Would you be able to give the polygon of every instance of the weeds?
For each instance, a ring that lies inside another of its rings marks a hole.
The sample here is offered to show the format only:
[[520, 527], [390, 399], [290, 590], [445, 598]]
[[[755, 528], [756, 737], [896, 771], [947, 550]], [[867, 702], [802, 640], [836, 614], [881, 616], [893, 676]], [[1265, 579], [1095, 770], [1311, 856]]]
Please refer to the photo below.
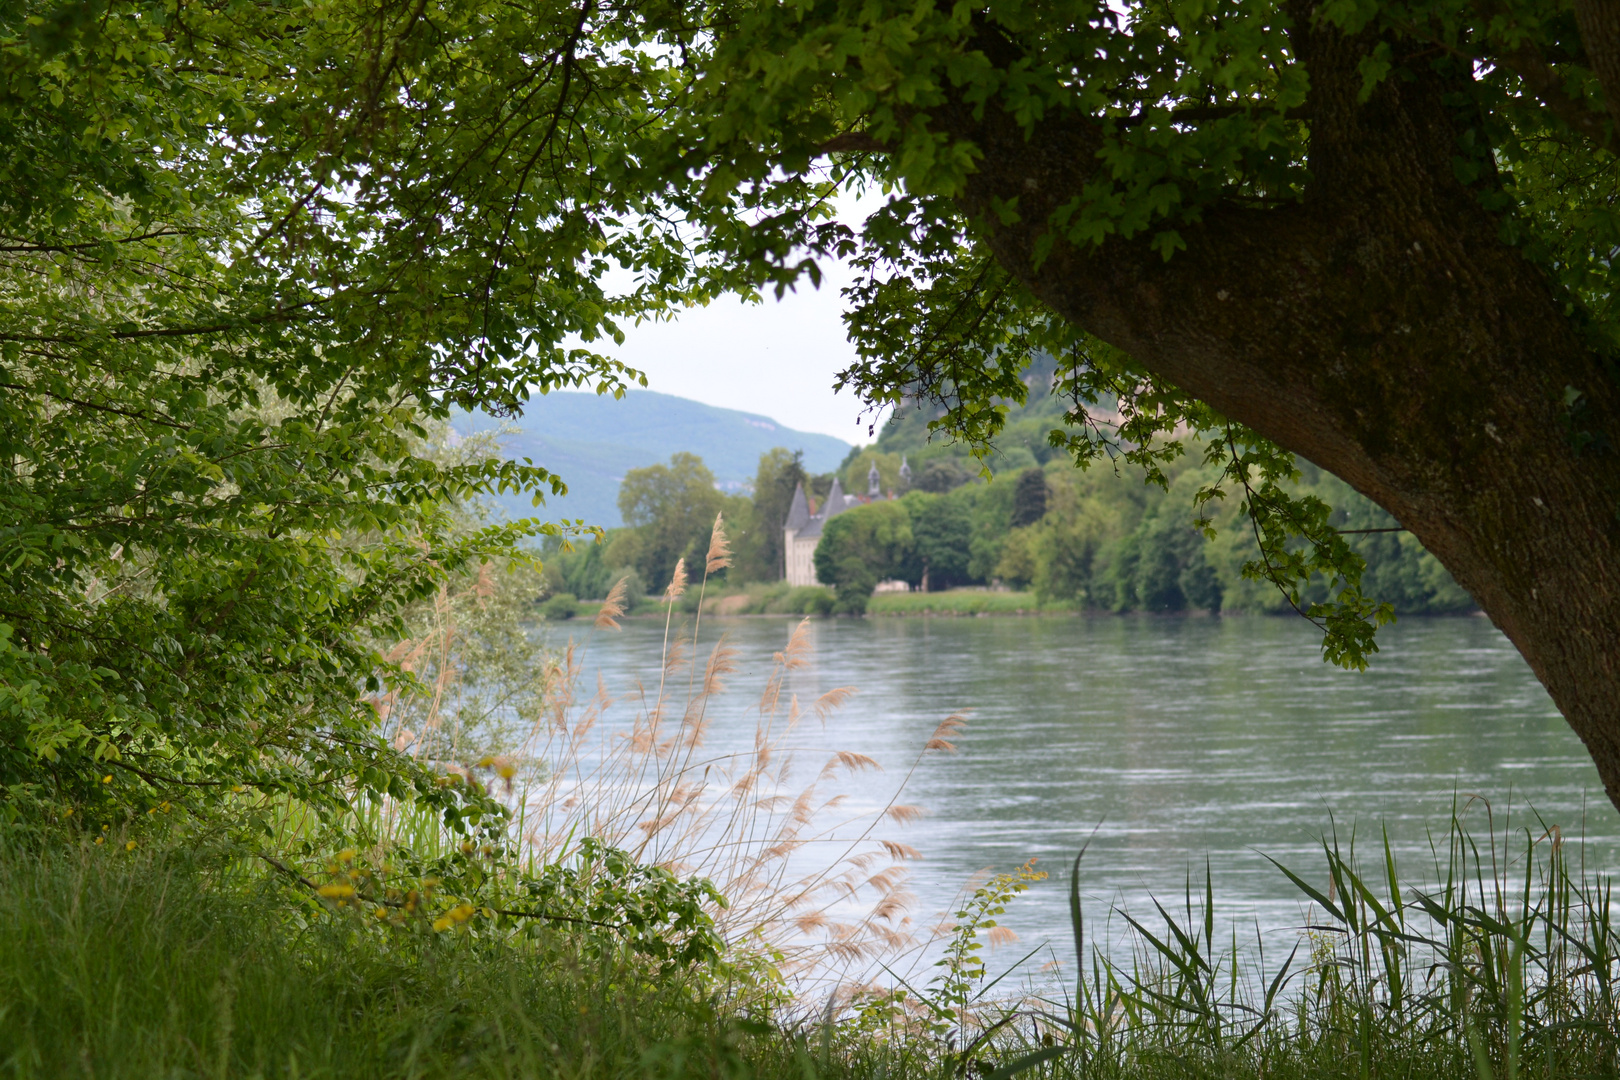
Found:
[[1056, 1000], [1045, 996], [978, 1012], [979, 1029], [996, 1027], [1003, 1074], [1037, 1068], [1052, 1076], [1277, 1076], [1501, 1078], [1615, 1076], [1620, 1053], [1615, 1000], [1620, 944], [1612, 916], [1612, 886], [1573, 867], [1560, 831], [1543, 823], [1498, 833], [1488, 816], [1483, 839], [1468, 828], [1460, 809], [1432, 842], [1435, 866], [1421, 885], [1403, 878], [1386, 836], [1370, 871], [1359, 859], [1353, 837], [1343, 847], [1335, 833], [1323, 842], [1323, 861], [1314, 877], [1277, 865], [1310, 907], [1301, 938], [1281, 952], [1258, 937], [1252, 947], [1222, 946], [1215, 934], [1215, 891], [1207, 872], [1200, 896], [1190, 885], [1179, 915], [1155, 901], [1155, 919], [1117, 911], [1132, 929], [1134, 946], [1127, 956], [1110, 956], [1089, 944], [1080, 891], [1082, 856], [1075, 859], [1069, 884], [1077, 970], [1072, 992]]

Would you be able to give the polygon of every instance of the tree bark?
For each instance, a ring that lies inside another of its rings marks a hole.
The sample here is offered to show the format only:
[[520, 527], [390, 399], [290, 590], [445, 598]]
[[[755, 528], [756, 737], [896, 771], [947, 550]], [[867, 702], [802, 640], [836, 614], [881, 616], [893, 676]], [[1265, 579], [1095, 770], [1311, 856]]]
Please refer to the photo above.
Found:
[[[1422, 63], [1383, 83], [1362, 103], [1357, 62], [1372, 43], [1316, 27], [1303, 11], [1295, 19], [1294, 44], [1311, 77], [1310, 187], [1302, 203], [1262, 210], [1233, 205], [1210, 209], [1196, 227], [1180, 229], [1188, 247], [1166, 261], [1141, 236], [1078, 249], [1060, 241], [1044, 262], [1034, 256], [1050, 212], [1076, 196], [1095, 168], [1101, 134], [1085, 116], [1050, 118], [1026, 141], [1018, 125], [990, 109], [977, 120], [966, 106], [936, 109], [930, 122], [978, 145], [984, 156], [959, 201], [977, 221], [993, 221], [992, 201], [1018, 199], [1020, 221], [985, 226], [987, 242], [1001, 262], [1057, 313], [1230, 416], [1340, 477], [1393, 514], [1445, 565], [1521, 652], [1592, 755], [1611, 802], [1620, 803], [1620, 454], [1576, 447], [1572, 432], [1612, 427], [1618, 396], [1605, 362], [1589, 343], [1572, 304], [1520, 251], [1501, 242], [1498, 222], [1454, 175], [1458, 128], [1440, 78]], [[1566, 397], [1576, 392], [1585, 408], [1572, 413]]]
[[1589, 64], [1598, 78], [1610, 115], [1616, 114], [1620, 105], [1620, 0], [1575, 0], [1574, 12]]

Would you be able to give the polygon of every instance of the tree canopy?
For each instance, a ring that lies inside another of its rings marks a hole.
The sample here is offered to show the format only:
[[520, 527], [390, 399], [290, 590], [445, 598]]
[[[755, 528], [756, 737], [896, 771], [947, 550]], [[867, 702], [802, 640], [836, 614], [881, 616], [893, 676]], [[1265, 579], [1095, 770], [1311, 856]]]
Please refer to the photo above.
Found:
[[[466, 4], [413, 12], [346, 4], [45, 3], [8, 4], [0, 14], [0, 481], [0, 556], [8, 591], [0, 616], [0, 777], [14, 808], [29, 799], [83, 813], [174, 797], [221, 801], [244, 789], [286, 791], [325, 806], [360, 788], [432, 794], [443, 786], [377, 741], [367, 698], [389, 670], [381, 655], [404, 607], [465, 566], [511, 554], [523, 536], [559, 530], [535, 521], [471, 532], [455, 526], [455, 505], [480, 493], [559, 486], [542, 468], [445, 453], [439, 422], [453, 405], [510, 412], [536, 390], [591, 381], [609, 391], [623, 384], [621, 367], [563, 342], [611, 333], [613, 312], [594, 282], [605, 248], [577, 187], [588, 152], [563, 114], [602, 85], [570, 76], [581, 23], [566, 11], [544, 18]], [[597, 126], [610, 126], [651, 74], [620, 57]], [[528, 111], [508, 107], [521, 88]]]
[[[1591, 751], [1612, 799], [1620, 803], [1620, 464], [1615, 452], [1615, 110], [1620, 101], [1620, 14], [1601, 0], [1256, 0], [933, 4], [837, 1], [501, 5], [472, 0], [399, 4], [26, 0], [0, 12], [0, 273], [4, 276], [5, 566], [14, 579], [2, 660], [11, 777], [35, 755], [173, 754], [166, 723], [242, 732], [264, 686], [217, 698], [197, 664], [311, 665], [356, 680], [367, 662], [298, 633], [304, 616], [260, 609], [287, 599], [350, 632], [445, 566], [426, 507], [493, 485], [549, 485], [543, 470], [435, 465], [415, 428], [452, 406], [513, 411], [534, 391], [584, 383], [612, 390], [631, 376], [596, 349], [624, 323], [730, 292], [815, 285], [829, 256], [854, 263], [847, 325], [861, 357], [839, 379], [873, 405], [926, 400], [946, 405], [934, 428], [980, 446], [993, 442], [1033, 356], [1048, 357], [1069, 410], [1049, 438], [1083, 463], [1121, 455], [1152, 471], [1185, 451], [1192, 432], [1219, 474], [1200, 497], [1242, 503], [1259, 543], [1251, 574], [1279, 583], [1322, 629], [1329, 659], [1364, 666], [1389, 609], [1361, 586], [1362, 563], [1320, 499], [1289, 494], [1297, 454], [1343, 478], [1423, 542], [1515, 642]], [[840, 223], [832, 208], [841, 189], [883, 195], [864, 223]], [[1305, 598], [1313, 574], [1334, 582], [1322, 601]], [[306, 591], [303, 566], [331, 567]]]
[[672, 455], [669, 465], [660, 464], [628, 471], [621, 484], [618, 500], [623, 520], [635, 531], [625, 539], [632, 546], [627, 555], [644, 582], [653, 582], [656, 586], [669, 582], [680, 559], [685, 559], [688, 567], [702, 567], [715, 520], [732, 502], [740, 509], [748, 504], [742, 499], [729, 499], [715, 487], [714, 476], [697, 455], [682, 452]]

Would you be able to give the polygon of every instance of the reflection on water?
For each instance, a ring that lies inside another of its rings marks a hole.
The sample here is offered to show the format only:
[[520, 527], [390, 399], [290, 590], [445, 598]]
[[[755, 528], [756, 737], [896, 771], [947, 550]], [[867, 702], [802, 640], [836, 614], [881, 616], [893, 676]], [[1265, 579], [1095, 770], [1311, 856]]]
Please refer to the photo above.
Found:
[[[844, 684], [860, 691], [844, 712], [801, 737], [806, 747], [863, 751], [887, 765], [890, 785], [943, 717], [964, 710], [971, 718], [955, 756], [931, 756], [912, 779], [905, 799], [928, 810], [922, 821], [888, 832], [922, 850], [912, 872], [920, 917], [946, 910], [959, 888], [980, 868], [1010, 869], [1034, 855], [1054, 874], [1019, 901], [1005, 920], [1030, 944], [1050, 936], [1064, 954], [1068, 921], [1062, 869], [1095, 828], [1082, 879], [1087, 902], [1102, 912], [1112, 902], [1140, 909], [1149, 893], [1179, 901], [1190, 874], [1199, 882], [1208, 859], [1222, 916], [1271, 930], [1300, 924], [1299, 895], [1260, 853], [1320, 876], [1319, 839], [1334, 820], [1341, 837], [1387, 830], [1412, 877], [1430, 860], [1427, 830], [1442, 830], [1455, 794], [1484, 796], [1497, 815], [1530, 824], [1527, 803], [1571, 837], [1587, 836], [1587, 868], [1608, 872], [1620, 864], [1620, 824], [1584, 751], [1513, 648], [1483, 618], [1407, 619], [1381, 633], [1382, 650], [1367, 673], [1345, 673], [1321, 662], [1313, 629], [1296, 618], [1105, 617], [824, 619], [813, 624], [815, 662], [794, 683], [801, 699]], [[702, 638], [726, 634], [741, 653], [733, 693], [716, 709], [709, 746], [746, 745], [754, 733], [748, 708], [793, 625], [787, 619], [706, 619]], [[585, 661], [587, 686], [601, 673], [621, 691], [637, 677], [655, 679], [663, 625], [630, 620], [619, 634], [594, 634]], [[887, 793], [880, 782], [852, 794], [877, 806]]]

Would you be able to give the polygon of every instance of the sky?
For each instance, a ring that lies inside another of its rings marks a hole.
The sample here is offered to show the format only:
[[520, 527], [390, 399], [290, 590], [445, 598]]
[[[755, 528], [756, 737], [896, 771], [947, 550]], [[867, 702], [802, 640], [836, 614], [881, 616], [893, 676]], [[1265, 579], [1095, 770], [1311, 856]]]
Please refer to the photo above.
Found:
[[[844, 335], [840, 289], [854, 273], [844, 264], [823, 262], [824, 277], [819, 291], [801, 279], [799, 290], [778, 301], [768, 292], [759, 304], [748, 304], [729, 296], [704, 308], [683, 311], [675, 321], [626, 327], [626, 343], [610, 355], [647, 374], [649, 389], [693, 399], [707, 404], [761, 414], [797, 430], [828, 434], [857, 445], [873, 441], [867, 430], [876, 419], [879, 431], [885, 415], [863, 414], [863, 406], [850, 390], [835, 394], [832, 388], [835, 374], [855, 360], [855, 351]], [[852, 224], [881, 202], [875, 195], [861, 200], [849, 195], [839, 201], [839, 216]]]

